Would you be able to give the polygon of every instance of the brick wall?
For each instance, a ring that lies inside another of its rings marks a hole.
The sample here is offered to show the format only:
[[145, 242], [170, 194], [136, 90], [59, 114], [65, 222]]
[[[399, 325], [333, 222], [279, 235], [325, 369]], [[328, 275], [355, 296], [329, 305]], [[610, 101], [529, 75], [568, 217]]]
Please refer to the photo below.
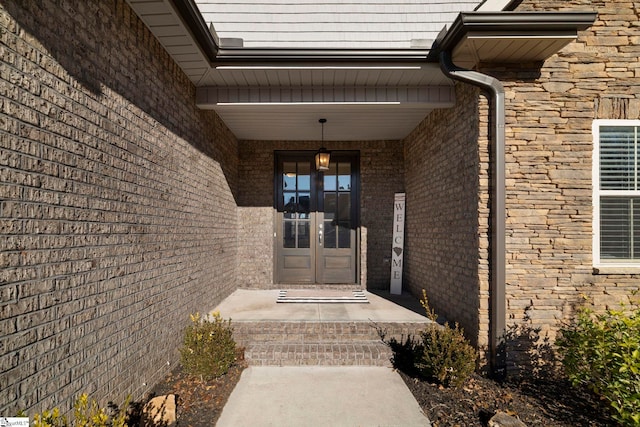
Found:
[[[274, 288], [273, 253], [274, 214], [273, 205], [274, 195], [273, 174], [275, 150], [307, 150], [317, 148], [319, 143], [299, 142], [243, 141], [239, 143], [240, 162], [239, 169], [239, 217], [240, 221], [238, 275], [239, 286], [253, 288]], [[360, 150], [361, 194], [360, 200], [362, 244], [360, 256], [361, 284], [368, 289], [388, 289], [389, 283], [391, 242], [394, 193], [403, 191], [403, 170], [402, 143], [398, 141], [366, 141], [362, 142], [324, 142], [328, 150]]]
[[510, 361], [512, 370], [521, 367], [540, 350], [534, 342], [524, 346], [522, 341], [530, 341], [530, 333], [553, 340], [561, 321], [571, 317], [577, 304], [582, 304], [585, 296], [601, 309], [627, 299], [631, 292], [639, 288], [640, 272], [610, 269], [594, 272], [592, 265], [592, 124], [594, 119], [640, 119], [640, 92], [637, 87], [640, 74], [640, 16], [636, 4], [626, 1], [564, 1], [524, 0], [516, 10], [577, 10], [598, 12], [597, 22], [589, 29], [580, 33], [579, 38], [543, 64], [507, 70], [498, 66], [483, 70], [502, 79], [506, 90], [507, 232], [507, 296], [509, 333], [513, 343]]
[[215, 114], [195, 109], [193, 86], [123, 0], [92, 2], [45, 2], [4, 1], [0, 8], [0, 193], [0, 384], [0, 415], [13, 415], [18, 409], [39, 410], [57, 405], [68, 411], [74, 398], [83, 391], [105, 403], [110, 399], [121, 401], [127, 393], [138, 399], [165, 374], [177, 360], [182, 330], [192, 312], [210, 310], [235, 288], [236, 237], [237, 143]]
[[487, 102], [477, 89], [465, 84], [456, 84], [456, 107], [433, 111], [405, 140], [405, 182], [407, 194], [405, 236], [405, 284], [415, 296], [420, 296], [424, 288], [434, 311], [450, 320], [459, 322], [472, 342], [482, 347], [487, 344], [488, 319], [488, 226], [489, 204], [488, 175]]

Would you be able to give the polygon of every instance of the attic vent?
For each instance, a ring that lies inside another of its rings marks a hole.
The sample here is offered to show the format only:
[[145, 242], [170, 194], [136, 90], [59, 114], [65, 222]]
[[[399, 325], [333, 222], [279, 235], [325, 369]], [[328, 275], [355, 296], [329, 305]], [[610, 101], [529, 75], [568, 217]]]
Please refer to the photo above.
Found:
[[209, 26], [209, 29], [218, 47], [223, 48], [239, 48], [243, 47], [243, 38], [220, 38], [217, 33], [212, 22]]

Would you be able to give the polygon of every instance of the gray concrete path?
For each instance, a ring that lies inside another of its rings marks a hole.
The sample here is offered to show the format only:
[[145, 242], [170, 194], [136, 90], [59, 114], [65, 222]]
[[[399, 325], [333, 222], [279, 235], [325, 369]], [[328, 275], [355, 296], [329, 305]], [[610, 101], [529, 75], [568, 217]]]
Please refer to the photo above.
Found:
[[389, 368], [379, 367], [250, 367], [244, 371], [239, 382], [230, 397], [216, 426], [221, 427], [265, 426], [292, 427], [361, 427], [378, 426], [427, 427], [431, 425], [411, 393], [398, 374]]

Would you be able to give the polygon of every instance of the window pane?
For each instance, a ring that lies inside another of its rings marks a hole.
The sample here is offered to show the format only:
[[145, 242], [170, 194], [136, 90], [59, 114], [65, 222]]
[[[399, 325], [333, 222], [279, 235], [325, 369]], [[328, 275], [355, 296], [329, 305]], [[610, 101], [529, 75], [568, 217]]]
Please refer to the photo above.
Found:
[[298, 223], [298, 248], [310, 248], [310, 225], [309, 221], [302, 221]]
[[300, 218], [309, 218], [310, 208], [310, 193], [300, 193], [299, 195], [298, 206], [298, 211], [301, 215], [300, 214]]
[[310, 191], [310, 162], [298, 162], [298, 190], [305, 191]]
[[602, 126], [600, 129], [600, 188], [606, 190], [633, 190], [638, 189], [638, 185], [637, 181], [638, 175], [637, 167], [638, 161], [638, 150], [636, 134], [636, 127], [626, 126]]
[[295, 227], [296, 221], [283, 221], [283, 248], [296, 248], [296, 232]]
[[336, 165], [333, 161], [329, 166], [329, 170], [324, 173], [324, 191], [334, 191], [337, 189], [336, 182], [337, 178], [336, 173]]
[[296, 190], [297, 186], [296, 185], [296, 179], [297, 175], [296, 164], [295, 162], [283, 162], [283, 189], [290, 190]]
[[640, 198], [606, 197], [602, 197], [600, 203], [600, 215], [601, 219], [600, 230], [601, 259], [605, 260], [633, 260], [640, 259]]
[[285, 213], [292, 212], [297, 212], [296, 193], [297, 192], [293, 192], [285, 191], [287, 192], [283, 192], [283, 201], [284, 211]]
[[339, 237], [338, 235], [339, 244], [339, 248], [350, 248], [351, 246], [351, 241], [350, 237], [351, 233], [351, 229], [349, 227], [341, 226], [340, 226], [338, 232], [339, 230]]
[[640, 259], [640, 198], [634, 198], [630, 201], [632, 202], [633, 222], [632, 226], [633, 230], [633, 234], [632, 236], [633, 242], [631, 246], [633, 252], [632, 259]]
[[326, 220], [332, 220], [336, 219], [336, 211], [337, 207], [336, 200], [336, 193], [332, 192], [324, 192], [324, 216]]
[[338, 220], [340, 226], [345, 226], [350, 227], [351, 209], [351, 204], [350, 193], [340, 193], [338, 197]]
[[351, 188], [351, 167], [350, 163], [346, 162], [347, 163], [339, 163], [338, 168], [338, 189], [344, 191], [349, 191]]
[[336, 248], [336, 228], [332, 221], [324, 221], [324, 248]]

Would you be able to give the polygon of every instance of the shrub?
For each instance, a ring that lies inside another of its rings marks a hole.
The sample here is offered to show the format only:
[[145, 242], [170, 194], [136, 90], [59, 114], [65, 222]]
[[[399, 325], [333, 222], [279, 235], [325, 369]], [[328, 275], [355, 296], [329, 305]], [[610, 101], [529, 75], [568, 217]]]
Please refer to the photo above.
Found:
[[420, 347], [422, 351], [416, 366], [420, 374], [445, 386], [457, 387], [463, 384], [475, 370], [477, 355], [475, 350], [466, 340], [461, 329], [457, 323], [452, 328], [448, 325], [442, 326], [435, 324], [437, 317], [434, 311], [430, 308], [426, 294], [423, 289], [423, 298], [420, 302], [426, 311], [427, 317], [435, 323], [420, 333], [422, 342]]
[[110, 404], [111, 414], [105, 409], [99, 407], [98, 403], [94, 400], [89, 400], [87, 394], [83, 394], [75, 401], [74, 408], [74, 421], [70, 423], [57, 407], [51, 410], [46, 410], [41, 413], [33, 415], [34, 427], [123, 427], [127, 426], [127, 416], [126, 409], [129, 405], [131, 399], [127, 398], [121, 409], [114, 404]]
[[41, 413], [35, 414], [33, 418], [34, 423], [34, 427], [65, 427], [69, 425], [67, 420], [65, 416], [60, 414], [59, 408], [55, 407], [52, 411], [46, 410]]
[[456, 387], [462, 385], [475, 370], [477, 355], [476, 350], [464, 339], [463, 330], [456, 323], [454, 327], [436, 324], [437, 316], [429, 306], [425, 291], [423, 289], [423, 298], [420, 302], [426, 311], [427, 317], [434, 323], [420, 332], [420, 339], [408, 335], [405, 340], [398, 341], [394, 336], [385, 342], [385, 331], [377, 330], [383, 342], [390, 346], [393, 353], [392, 362], [394, 367], [401, 370], [409, 375], [423, 378], [443, 385]]
[[225, 375], [236, 360], [236, 344], [232, 335], [231, 320], [224, 321], [219, 313], [214, 312], [211, 320], [202, 317], [197, 313], [191, 316], [191, 324], [185, 329], [183, 346], [180, 350], [182, 364], [186, 372], [209, 379]]
[[608, 402], [612, 409], [613, 417], [624, 426], [640, 426], [640, 306], [635, 304], [626, 312], [622, 306], [620, 310], [608, 310], [602, 314], [597, 314], [587, 308], [580, 309], [574, 322], [561, 329], [559, 337], [556, 341], [565, 371], [573, 385], [587, 387]]

